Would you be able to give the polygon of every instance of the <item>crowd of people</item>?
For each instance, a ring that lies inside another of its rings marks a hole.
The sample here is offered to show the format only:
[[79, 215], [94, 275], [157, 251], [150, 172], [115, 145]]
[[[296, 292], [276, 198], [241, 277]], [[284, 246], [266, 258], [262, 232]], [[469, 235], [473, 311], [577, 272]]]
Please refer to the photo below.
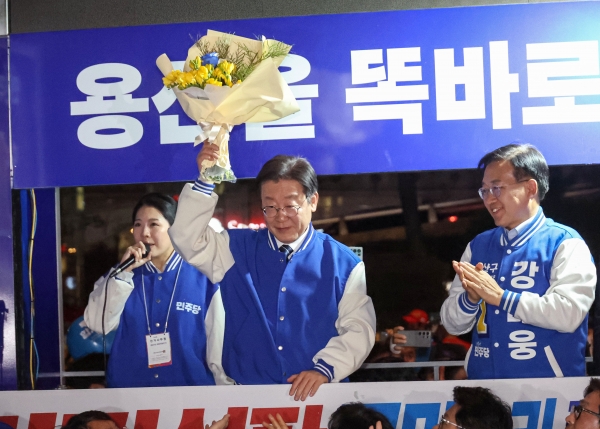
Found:
[[[422, 309], [415, 309], [402, 316], [400, 325], [377, 332], [375, 345], [364, 363], [400, 363], [458, 361], [464, 361], [471, 345], [469, 335], [464, 335], [459, 337], [448, 333], [440, 323], [438, 313], [431, 316]], [[375, 369], [362, 369], [353, 374], [349, 379], [354, 382], [371, 381], [396, 381], [463, 380], [468, 378], [463, 365], [455, 365], [448, 366], [441, 364], [435, 367], [404, 367], [399, 364], [397, 368]], [[408, 341], [406, 334], [408, 330], [422, 336], [423, 340], [416, 343]]]
[[[226, 230], [218, 233], [209, 226], [218, 199], [212, 183], [202, 177], [202, 165], [219, 157], [217, 146], [205, 143], [197, 158], [200, 178], [184, 187], [177, 202], [166, 194], [147, 194], [133, 207], [132, 222], [135, 243], [123, 254], [120, 268], [114, 267], [96, 282], [83, 318], [88, 328], [103, 335], [115, 332], [107, 370], [107, 387], [249, 384], [290, 384], [289, 394], [299, 401], [315, 394], [323, 383], [363, 380], [357, 371], [364, 362], [468, 361], [468, 367], [443, 367], [436, 378], [432, 368], [410, 368], [385, 375], [387, 380], [545, 377], [585, 375], [585, 351], [587, 339], [587, 315], [595, 296], [596, 270], [587, 245], [575, 230], [546, 218], [540, 204], [548, 190], [549, 169], [542, 154], [532, 145], [510, 144], [484, 155], [479, 164], [483, 177], [479, 194], [497, 227], [480, 234], [470, 242], [459, 261], [452, 262], [456, 275], [440, 312], [441, 321], [431, 321], [427, 313], [417, 308], [403, 317], [402, 325], [376, 332], [375, 312], [367, 288], [364, 264], [348, 247], [312, 227], [311, 219], [319, 201], [317, 174], [305, 158], [279, 155], [266, 162], [257, 177], [266, 228], [261, 230]], [[414, 331], [432, 333], [428, 344], [412, 344]], [[462, 337], [464, 333], [472, 335], [474, 347]]]

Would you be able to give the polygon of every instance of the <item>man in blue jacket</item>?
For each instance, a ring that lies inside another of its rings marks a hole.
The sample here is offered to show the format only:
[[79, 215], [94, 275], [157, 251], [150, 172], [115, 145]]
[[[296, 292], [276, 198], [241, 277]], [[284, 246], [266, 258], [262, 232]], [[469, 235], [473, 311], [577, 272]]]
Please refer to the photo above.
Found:
[[596, 280], [596, 270], [587, 245], [575, 230], [546, 218], [540, 205], [549, 187], [549, 170], [543, 155], [532, 145], [509, 144], [485, 155], [478, 166], [485, 171], [479, 194], [498, 228], [479, 234], [467, 247], [460, 262], [452, 262], [457, 274], [441, 312], [442, 323], [451, 334], [461, 334], [473, 330], [472, 346], [468, 355], [467, 373], [470, 379], [581, 376], [585, 375], [585, 349], [587, 337], [587, 315], [594, 299]]
[[[175, 247], [182, 257], [215, 282], [220, 282], [226, 316], [222, 361], [226, 375], [236, 384], [263, 384], [292, 383], [290, 394], [297, 400], [313, 396], [321, 384], [344, 380], [361, 365], [374, 344], [375, 317], [372, 302], [367, 295], [364, 265], [349, 248], [325, 234], [316, 231], [311, 222], [312, 214], [317, 208], [318, 199], [317, 178], [312, 166], [305, 159], [280, 155], [268, 161], [257, 175], [266, 227], [262, 230], [231, 230], [217, 233], [208, 227], [218, 199], [212, 183], [199, 179], [193, 184], [187, 184], [181, 194], [176, 219], [169, 232]], [[199, 171], [203, 160], [218, 159], [217, 145], [205, 144], [197, 158]]]

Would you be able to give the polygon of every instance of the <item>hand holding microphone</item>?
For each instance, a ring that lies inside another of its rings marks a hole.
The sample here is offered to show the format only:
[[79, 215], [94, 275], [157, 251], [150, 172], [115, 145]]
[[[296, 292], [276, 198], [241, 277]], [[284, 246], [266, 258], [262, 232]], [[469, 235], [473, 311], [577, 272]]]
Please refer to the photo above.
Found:
[[122, 261], [119, 265], [109, 276], [109, 278], [113, 278], [122, 272], [135, 263], [143, 260], [149, 256], [150, 252], [150, 245], [146, 243], [139, 242], [136, 246], [132, 246], [128, 249], [128, 253], [130, 253], [130, 256]]

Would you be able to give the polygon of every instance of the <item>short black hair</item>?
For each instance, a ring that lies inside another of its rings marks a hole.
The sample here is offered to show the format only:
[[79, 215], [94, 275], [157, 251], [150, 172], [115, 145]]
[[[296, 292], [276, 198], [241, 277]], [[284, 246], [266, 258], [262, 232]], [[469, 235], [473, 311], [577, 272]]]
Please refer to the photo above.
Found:
[[493, 162], [498, 161], [510, 161], [514, 168], [514, 175], [516, 180], [520, 181], [528, 177], [535, 179], [538, 184], [538, 193], [539, 201], [542, 201], [549, 189], [549, 169], [545, 159], [539, 150], [532, 145], [512, 143], [497, 149], [484, 155], [479, 162], [478, 169], [484, 169]]
[[68, 421], [66, 425], [60, 429], [88, 429], [88, 423], [95, 421], [114, 421], [109, 415], [104, 412], [95, 410], [91, 410], [89, 411], [83, 412], [72, 417]]
[[[584, 397], [591, 393], [596, 392], [600, 393], [600, 378], [590, 378], [590, 382], [589, 384], [584, 391]], [[598, 410], [594, 410], [599, 413], [600, 413], [600, 407], [599, 405]]]
[[328, 429], [368, 429], [372, 426], [375, 429], [377, 421], [380, 421], [382, 425], [382, 429], [394, 429], [388, 419], [381, 413], [358, 402], [353, 403], [348, 403], [341, 406], [331, 415], [328, 424]]
[[318, 192], [318, 183], [316, 174], [310, 163], [304, 158], [285, 155], [277, 155], [265, 163], [258, 174], [256, 179], [260, 190], [265, 182], [270, 181], [278, 182], [280, 180], [295, 180], [302, 186], [306, 197], [309, 198]]
[[177, 202], [171, 197], [165, 194], [159, 193], [150, 193], [143, 196], [138, 202], [134, 208], [132, 214], [132, 223], [134, 225], [138, 210], [144, 206], [152, 207], [158, 210], [168, 222], [171, 226], [175, 220], [175, 216], [177, 209]]
[[460, 407], [455, 417], [457, 424], [467, 429], [513, 429], [513, 423], [510, 406], [492, 393], [489, 389], [480, 387], [466, 387], [456, 386], [453, 391], [454, 403]]

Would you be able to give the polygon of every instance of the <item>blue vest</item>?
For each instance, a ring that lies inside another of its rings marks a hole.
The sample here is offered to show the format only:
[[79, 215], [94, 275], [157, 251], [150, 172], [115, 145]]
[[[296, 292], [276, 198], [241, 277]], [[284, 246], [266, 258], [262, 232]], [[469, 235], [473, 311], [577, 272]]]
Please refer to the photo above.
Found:
[[325, 234], [316, 232], [311, 224], [306, 239], [287, 263], [283, 253], [278, 251], [274, 238], [266, 228], [257, 232], [249, 230], [229, 230], [230, 248], [235, 262], [220, 284], [226, 315], [223, 361], [224, 372], [240, 384], [278, 384], [287, 382], [287, 377], [314, 368], [313, 356], [325, 347], [330, 339], [338, 335], [335, 325], [338, 315], [338, 305], [343, 295], [346, 283], [352, 270], [360, 261], [347, 247]]
[[[206, 361], [206, 345], [205, 316], [214, 294], [218, 289], [218, 285], [211, 284], [206, 277], [175, 254], [171, 259], [163, 273], [158, 273], [152, 264], [146, 264], [133, 270], [134, 289], [127, 301], [118, 326], [107, 368], [107, 386], [112, 387], [140, 387], [202, 385], [215, 385], [214, 379]], [[172, 365], [149, 368], [145, 337], [148, 333], [141, 280], [143, 275], [151, 334], [163, 333], [169, 305], [179, 265], [181, 268], [170, 312], [167, 331], [170, 335], [172, 354]]]
[[552, 364], [558, 365], [564, 376], [585, 376], [585, 350], [587, 338], [587, 317], [573, 333], [564, 333], [523, 323], [513, 317], [517, 307], [521, 292], [525, 291], [543, 296], [549, 287], [552, 265], [556, 251], [565, 239], [581, 238], [576, 231], [546, 218], [540, 208], [532, 222], [514, 240], [509, 240], [504, 228], [499, 227], [480, 234], [471, 243], [472, 256], [471, 261], [473, 265], [482, 262], [486, 271], [496, 280], [501, 288], [514, 293], [506, 293], [499, 307], [481, 302], [473, 332], [472, 347], [469, 357], [467, 371], [470, 379], [556, 377]]

